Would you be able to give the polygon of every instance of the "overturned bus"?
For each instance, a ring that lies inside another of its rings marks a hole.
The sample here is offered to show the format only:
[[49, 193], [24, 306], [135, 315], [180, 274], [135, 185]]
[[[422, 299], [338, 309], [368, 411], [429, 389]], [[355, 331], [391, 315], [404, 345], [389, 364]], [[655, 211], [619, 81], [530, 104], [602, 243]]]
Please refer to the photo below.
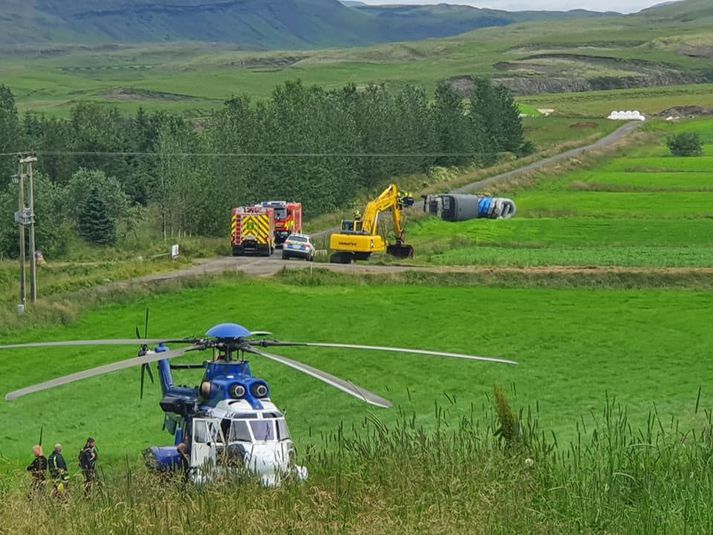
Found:
[[428, 213], [447, 221], [462, 221], [479, 218], [494, 219], [510, 219], [516, 214], [516, 206], [513, 200], [505, 198], [493, 197], [482, 195], [452, 194], [424, 195], [424, 212]]

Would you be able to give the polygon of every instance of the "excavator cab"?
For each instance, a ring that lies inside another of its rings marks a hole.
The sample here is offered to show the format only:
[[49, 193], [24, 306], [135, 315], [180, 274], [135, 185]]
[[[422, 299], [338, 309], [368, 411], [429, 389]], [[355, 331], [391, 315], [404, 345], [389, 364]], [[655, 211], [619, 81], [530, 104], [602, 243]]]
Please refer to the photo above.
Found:
[[343, 220], [341, 226], [341, 231], [344, 233], [363, 233], [363, 225], [361, 220]]
[[352, 220], [343, 220], [341, 226], [341, 231], [344, 233], [364, 233], [362, 214], [359, 210], [355, 210], [353, 215], [354, 219]]

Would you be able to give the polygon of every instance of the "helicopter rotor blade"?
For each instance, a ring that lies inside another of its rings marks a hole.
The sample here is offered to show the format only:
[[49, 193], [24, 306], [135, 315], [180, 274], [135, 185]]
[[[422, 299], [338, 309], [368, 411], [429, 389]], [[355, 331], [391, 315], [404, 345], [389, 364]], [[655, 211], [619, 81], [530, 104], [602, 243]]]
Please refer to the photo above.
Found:
[[[143, 400], [145, 381], [145, 376], [147, 372], [152, 384], [155, 384], [153, 373], [149, 364], [142, 364], [141, 368], [140, 391], [140, 399]], [[149, 310], [148, 305], [145, 310], [144, 334], [143, 338], [146, 339], [148, 336]], [[146, 345], [142, 345], [140, 351], [140, 355], [146, 351], [147, 347]], [[136, 332], [137, 338], [141, 338], [140, 332], [138, 327], [136, 327]]]
[[289, 342], [267, 341], [260, 341], [255, 344], [265, 347], [270, 347], [274, 346], [281, 347], [295, 346], [300, 347], [332, 348], [341, 349], [368, 350], [422, 355], [480, 361], [512, 365], [517, 365], [517, 362], [505, 359], [490, 357], [477, 356], [464, 354], [414, 349], [383, 346], [374, 346], [332, 343]]
[[321, 370], [285, 357], [276, 355], [250, 347], [245, 347], [244, 351], [255, 354], [284, 365], [306, 374], [331, 386], [366, 403], [383, 408], [390, 408], [393, 406], [391, 402], [369, 391]]
[[156, 353], [152, 353], [145, 355], [109, 364], [61, 377], [15, 391], [11, 392], [4, 397], [8, 402], [30, 394], [43, 391], [85, 379], [110, 373], [132, 367], [159, 361], [172, 359], [180, 357], [189, 351], [202, 350], [205, 346], [198, 345], [187, 348]]
[[153, 385], [155, 383], [153, 373], [150, 364], [142, 364], [141, 368], [140, 389], [140, 399], [142, 400], [143, 398], [145, 382], [145, 375], [148, 374], [150, 380]]
[[200, 342], [200, 339], [174, 339], [158, 338], [156, 339], [108, 339], [47, 342], [30, 343], [20, 344], [0, 345], [0, 350], [11, 349], [37, 348], [58, 347], [101, 346], [138, 345], [155, 345], [164, 343], [177, 344], [195, 344]]

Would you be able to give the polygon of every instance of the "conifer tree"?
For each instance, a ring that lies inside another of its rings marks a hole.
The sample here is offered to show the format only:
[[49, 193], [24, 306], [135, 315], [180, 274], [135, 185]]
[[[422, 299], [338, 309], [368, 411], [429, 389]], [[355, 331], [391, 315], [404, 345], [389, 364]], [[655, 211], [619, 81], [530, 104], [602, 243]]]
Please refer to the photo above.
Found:
[[114, 219], [109, 215], [106, 202], [102, 197], [98, 188], [94, 186], [86, 199], [78, 218], [78, 231], [81, 237], [91, 243], [98, 245], [113, 245], [116, 241], [116, 224]]
[[461, 165], [468, 162], [471, 158], [467, 154], [472, 151], [472, 145], [469, 133], [470, 132], [468, 120], [465, 114], [465, 109], [462, 97], [455, 90], [449, 82], [440, 82], [436, 89], [433, 110], [433, 118], [438, 151], [445, 154], [436, 160], [438, 165]]

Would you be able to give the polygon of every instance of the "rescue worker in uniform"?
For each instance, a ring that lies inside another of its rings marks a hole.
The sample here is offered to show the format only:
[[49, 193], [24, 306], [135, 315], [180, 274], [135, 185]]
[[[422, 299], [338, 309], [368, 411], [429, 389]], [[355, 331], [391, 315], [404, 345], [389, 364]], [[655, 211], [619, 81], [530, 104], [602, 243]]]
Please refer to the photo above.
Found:
[[178, 469], [183, 475], [183, 481], [184, 485], [188, 481], [190, 472], [190, 459], [187, 446], [185, 442], [180, 442], [177, 447], [177, 450], [179, 454], [178, 465]]
[[79, 457], [79, 464], [85, 479], [84, 488], [87, 495], [93, 488], [96, 478], [96, 465], [98, 458], [98, 454], [95, 440], [91, 437], [89, 437], [84, 447], [81, 451]]
[[354, 226], [353, 231], [361, 231], [363, 223], [362, 222], [362, 214], [358, 208], [354, 212]]
[[48, 459], [49, 470], [53, 483], [52, 496], [57, 497], [63, 495], [66, 491], [67, 485], [69, 481], [68, 470], [65, 460], [62, 454], [62, 445], [58, 443], [54, 446], [54, 450]]
[[46, 474], [48, 466], [47, 458], [43, 455], [43, 451], [41, 445], [35, 445], [33, 448], [34, 461], [26, 468], [32, 474], [32, 482], [30, 491], [31, 495], [44, 494], [46, 478]]

